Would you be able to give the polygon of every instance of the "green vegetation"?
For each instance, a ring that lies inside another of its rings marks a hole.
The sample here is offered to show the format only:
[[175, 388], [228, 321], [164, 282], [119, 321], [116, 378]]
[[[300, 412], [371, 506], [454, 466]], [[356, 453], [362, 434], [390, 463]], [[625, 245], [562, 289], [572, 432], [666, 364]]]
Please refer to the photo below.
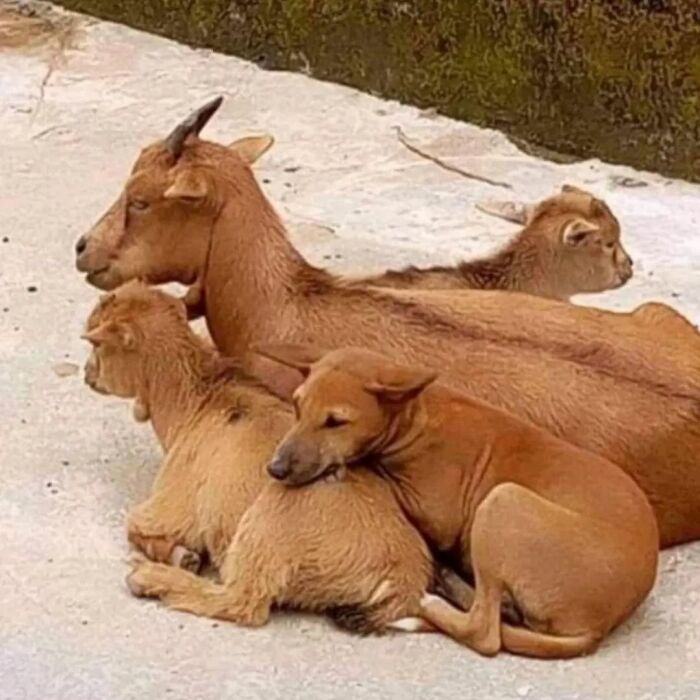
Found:
[[257, 61], [269, 68], [306, 69], [315, 77], [334, 81], [421, 106], [433, 106], [447, 115], [504, 130], [518, 139], [582, 157], [594, 156], [700, 181], [700, 3], [696, 0], [463, 0], [367, 0], [60, 0], [64, 6], [154, 32], [197, 46], [204, 46]]

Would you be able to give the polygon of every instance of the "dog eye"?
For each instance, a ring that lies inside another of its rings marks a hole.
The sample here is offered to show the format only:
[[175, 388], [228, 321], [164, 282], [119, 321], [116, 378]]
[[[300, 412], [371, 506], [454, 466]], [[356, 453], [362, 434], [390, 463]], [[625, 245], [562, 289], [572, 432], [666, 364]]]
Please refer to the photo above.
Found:
[[143, 200], [134, 199], [129, 202], [129, 208], [139, 211], [144, 211], [149, 207], [149, 203]]
[[324, 422], [324, 428], [337, 428], [347, 424], [349, 422], [347, 419], [339, 417], [330, 413], [326, 418]]

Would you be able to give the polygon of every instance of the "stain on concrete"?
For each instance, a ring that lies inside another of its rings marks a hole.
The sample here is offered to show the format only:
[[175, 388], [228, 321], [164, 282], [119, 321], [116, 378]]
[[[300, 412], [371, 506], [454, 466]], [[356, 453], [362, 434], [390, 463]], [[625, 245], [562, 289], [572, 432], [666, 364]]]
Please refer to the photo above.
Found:
[[80, 35], [80, 18], [75, 15], [53, 11], [50, 6], [44, 3], [29, 3], [7, 2], [0, 4], [0, 51], [12, 51], [62, 53], [67, 49], [77, 46]]

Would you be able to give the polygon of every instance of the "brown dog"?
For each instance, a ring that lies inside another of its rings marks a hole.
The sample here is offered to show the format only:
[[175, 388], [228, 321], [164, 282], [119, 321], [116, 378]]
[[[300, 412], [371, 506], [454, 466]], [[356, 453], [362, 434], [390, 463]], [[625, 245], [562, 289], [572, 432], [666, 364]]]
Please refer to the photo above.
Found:
[[[641, 489], [620, 469], [603, 458], [565, 442], [536, 427], [434, 382], [435, 373], [403, 366], [367, 350], [343, 349], [325, 355], [301, 346], [278, 345], [259, 348], [261, 353], [309, 375], [295, 396], [298, 420], [278, 448], [269, 473], [288, 483], [301, 484], [347, 464], [374, 462], [393, 490], [404, 511], [436, 550], [454, 553], [474, 574], [477, 592], [469, 613], [461, 613], [433, 595], [424, 597], [422, 613], [433, 625], [482, 654], [493, 655], [501, 649], [536, 657], [570, 657], [592, 652], [607, 633], [627, 618], [649, 594], [656, 576], [658, 532], [653, 512]], [[510, 595], [524, 618], [525, 628], [502, 624], [499, 607], [504, 594]]]

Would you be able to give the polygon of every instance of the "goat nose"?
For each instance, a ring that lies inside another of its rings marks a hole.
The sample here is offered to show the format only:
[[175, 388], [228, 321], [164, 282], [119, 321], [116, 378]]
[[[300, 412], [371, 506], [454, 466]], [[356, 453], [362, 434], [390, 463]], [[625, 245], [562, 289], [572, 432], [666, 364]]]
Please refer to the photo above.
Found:
[[278, 480], [284, 480], [291, 474], [291, 467], [290, 460], [284, 457], [276, 457], [268, 466], [267, 470], [270, 476]]
[[81, 236], [77, 242], [75, 246], [75, 251], [77, 255], [81, 255], [85, 250], [87, 246], [87, 241], [85, 236]]

